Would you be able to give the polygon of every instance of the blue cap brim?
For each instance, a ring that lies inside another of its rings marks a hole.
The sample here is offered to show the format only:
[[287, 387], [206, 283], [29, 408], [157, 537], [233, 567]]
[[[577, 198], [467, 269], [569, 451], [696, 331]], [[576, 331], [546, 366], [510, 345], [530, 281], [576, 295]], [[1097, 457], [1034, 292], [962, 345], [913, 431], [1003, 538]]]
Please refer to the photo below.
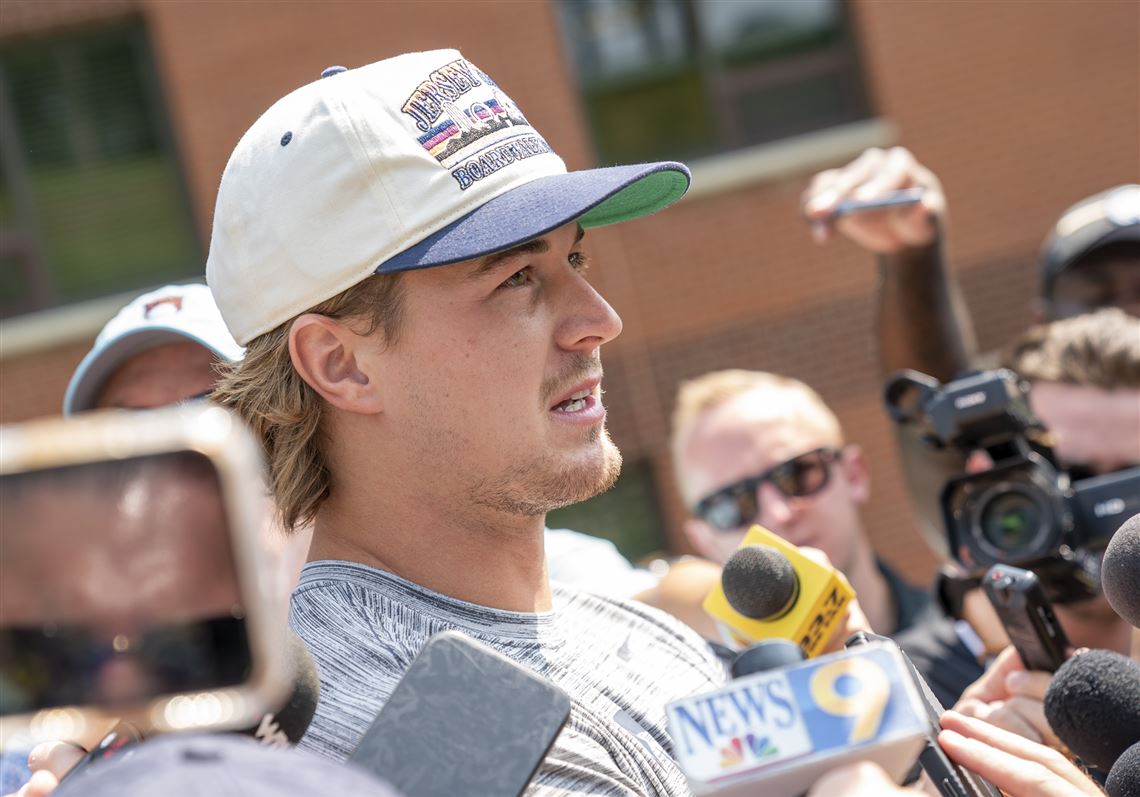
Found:
[[576, 219], [584, 227], [598, 227], [651, 214], [677, 201], [687, 190], [692, 176], [685, 166], [674, 161], [584, 170], [539, 178], [500, 195], [378, 266], [375, 273], [388, 273], [451, 264], [505, 250], [545, 234]]

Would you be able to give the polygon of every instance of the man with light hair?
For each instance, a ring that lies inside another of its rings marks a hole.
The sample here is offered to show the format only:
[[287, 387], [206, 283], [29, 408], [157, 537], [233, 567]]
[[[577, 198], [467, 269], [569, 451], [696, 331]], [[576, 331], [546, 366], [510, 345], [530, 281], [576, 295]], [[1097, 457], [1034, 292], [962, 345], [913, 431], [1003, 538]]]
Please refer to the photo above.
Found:
[[291, 624], [311, 649], [321, 675], [321, 702], [301, 746], [339, 760], [348, 756], [429, 636], [451, 628], [490, 645], [565, 689], [572, 698], [572, 715], [532, 781], [533, 793], [688, 795], [686, 780], [671, 755], [665, 703], [724, 683], [724, 668], [702, 641], [680, 623], [643, 605], [549, 584], [544, 554], [544, 517], [549, 510], [591, 497], [614, 483], [621, 457], [604, 428], [599, 348], [621, 332], [620, 318], [586, 280], [585, 230], [653, 213], [680, 198], [690, 181], [686, 168], [673, 162], [569, 172], [547, 143], [487, 75], [453, 50], [407, 54], [349, 71], [338, 66], [274, 104], [241, 139], [221, 180], [206, 276], [223, 316], [247, 354], [226, 375], [214, 396], [249, 422], [265, 447], [275, 496], [287, 527], [314, 521], [313, 545], [292, 603]]
[[870, 496], [870, 473], [860, 447], [846, 443], [838, 419], [814, 390], [796, 379], [769, 373], [734, 369], [712, 372], [686, 382], [679, 389], [672, 431], [672, 454], [678, 489], [690, 513], [683, 526], [689, 540], [702, 555], [722, 565], [736, 549], [751, 525], [760, 524], [795, 545], [819, 548], [850, 580], [873, 629], [890, 635], [911, 626], [930, 603], [926, 593], [908, 584], [874, 554], [858, 513]]

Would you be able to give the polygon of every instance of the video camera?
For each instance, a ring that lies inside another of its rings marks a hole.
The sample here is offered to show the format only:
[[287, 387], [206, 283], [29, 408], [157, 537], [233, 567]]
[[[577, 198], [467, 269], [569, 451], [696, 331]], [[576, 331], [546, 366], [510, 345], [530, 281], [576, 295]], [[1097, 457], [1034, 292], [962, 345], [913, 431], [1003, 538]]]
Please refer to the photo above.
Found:
[[117, 718], [144, 733], [183, 730], [221, 730], [246, 727], [281, 703], [293, 676], [282, 653], [286, 640], [273, 564], [260, 538], [266, 509], [260, 449], [235, 415], [203, 402], [147, 412], [107, 411], [69, 419], [51, 419], [0, 428], [0, 502], [5, 510], [0, 542], [0, 742], [90, 738]]
[[1060, 467], [1051, 449], [1049, 433], [1029, 409], [1028, 385], [1010, 370], [1000, 369], [971, 374], [944, 385], [932, 377], [911, 370], [892, 375], [883, 388], [887, 411], [898, 425], [919, 425], [924, 442], [935, 449], [954, 449], [966, 456], [980, 450], [989, 455], [994, 467], [950, 479], [941, 490], [940, 503], [950, 550], [954, 559], [976, 576], [998, 562], [1034, 570], [1055, 602], [1072, 602], [1099, 593], [1099, 555], [1122, 520], [1140, 510], [1140, 466], [1093, 477]]

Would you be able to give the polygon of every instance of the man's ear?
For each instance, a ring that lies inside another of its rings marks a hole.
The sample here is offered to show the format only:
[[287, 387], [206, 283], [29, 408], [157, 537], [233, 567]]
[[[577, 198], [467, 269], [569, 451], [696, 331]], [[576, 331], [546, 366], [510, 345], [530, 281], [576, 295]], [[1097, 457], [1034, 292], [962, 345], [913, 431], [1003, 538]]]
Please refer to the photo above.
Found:
[[364, 356], [368, 346], [373, 345], [369, 337], [357, 334], [342, 321], [317, 314], [308, 313], [295, 318], [289, 332], [289, 346], [292, 362], [302, 379], [327, 401], [337, 408], [359, 414], [373, 414], [382, 410], [376, 375], [369, 373], [368, 359]]

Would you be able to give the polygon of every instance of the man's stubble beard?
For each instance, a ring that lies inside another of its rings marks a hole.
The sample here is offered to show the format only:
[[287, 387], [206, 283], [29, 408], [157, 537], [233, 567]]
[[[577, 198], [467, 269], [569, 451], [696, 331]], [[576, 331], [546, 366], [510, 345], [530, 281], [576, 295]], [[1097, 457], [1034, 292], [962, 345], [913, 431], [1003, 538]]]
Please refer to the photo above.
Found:
[[600, 461], [592, 459], [584, 465], [567, 466], [560, 465], [548, 458], [515, 465], [493, 482], [484, 481], [472, 486], [471, 500], [478, 505], [509, 514], [532, 517], [545, 515], [551, 511], [587, 500], [611, 488], [619, 476], [622, 463], [622, 455], [603, 426], [591, 430], [589, 442], [597, 442], [600, 447]]

